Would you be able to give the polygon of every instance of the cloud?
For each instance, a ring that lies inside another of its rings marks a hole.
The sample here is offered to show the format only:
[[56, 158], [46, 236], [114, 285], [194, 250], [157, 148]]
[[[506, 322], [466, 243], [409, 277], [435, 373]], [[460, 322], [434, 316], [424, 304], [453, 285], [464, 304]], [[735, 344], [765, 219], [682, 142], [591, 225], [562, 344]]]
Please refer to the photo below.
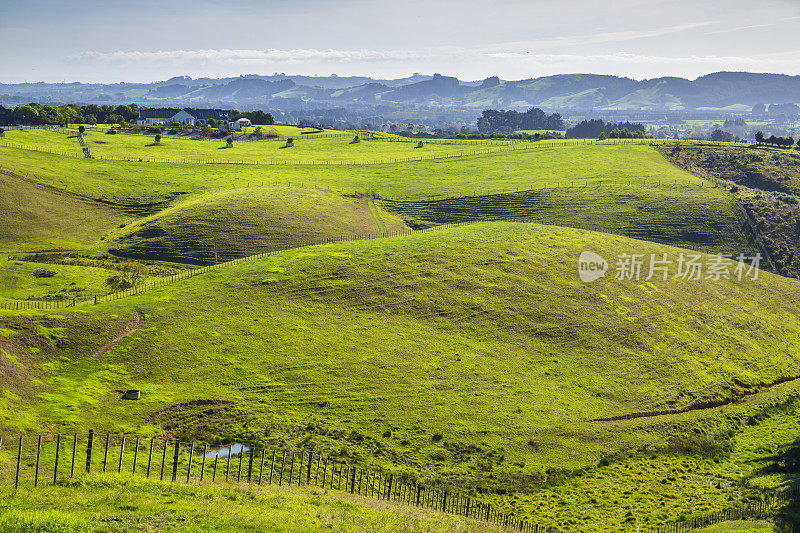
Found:
[[365, 49], [355, 50], [320, 49], [267, 49], [263, 50], [247, 49], [202, 49], [198, 50], [121, 51], [108, 52], [88, 51], [72, 57], [73, 61], [88, 62], [104, 62], [117, 63], [126, 62], [167, 63], [171, 64], [189, 62], [252, 63], [323, 61], [353, 62], [362, 61], [403, 60], [413, 59], [419, 56], [418, 52], [402, 51], [382, 51]]
[[591, 33], [551, 39], [542, 39], [534, 41], [523, 41], [497, 44], [483, 47], [484, 50], [501, 49], [541, 49], [570, 46], [582, 46], [596, 44], [604, 44], [629, 41], [664, 36], [708, 26], [714, 24], [710, 22], [693, 22], [679, 25], [641, 30]]

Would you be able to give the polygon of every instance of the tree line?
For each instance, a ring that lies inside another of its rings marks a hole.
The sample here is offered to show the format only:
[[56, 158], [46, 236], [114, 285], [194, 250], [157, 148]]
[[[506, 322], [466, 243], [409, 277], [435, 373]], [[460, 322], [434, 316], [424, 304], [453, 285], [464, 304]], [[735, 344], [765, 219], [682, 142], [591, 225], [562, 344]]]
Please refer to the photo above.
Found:
[[67, 104], [56, 106], [37, 103], [30, 103], [22, 106], [15, 107], [11, 112], [12, 121], [16, 124], [35, 125], [60, 125], [64, 126], [77, 123], [93, 125], [99, 123], [119, 123], [135, 121], [138, 116], [140, 108], [135, 104], [125, 105], [85, 105]]
[[[5, 119], [15, 124], [34, 125], [58, 125], [65, 126], [69, 124], [122, 124], [135, 123], [141, 109], [153, 109], [135, 104], [123, 105], [85, 105], [67, 104], [56, 106], [37, 103], [30, 103], [5, 111], [10, 118]], [[245, 117], [255, 125], [273, 125], [275, 121], [274, 116], [270, 113], [260, 110], [241, 112], [232, 109], [231, 116], [234, 121]]]
[[566, 138], [639, 138], [645, 138], [645, 128], [643, 124], [627, 122], [621, 123], [606, 123], [601, 119], [592, 119], [583, 121], [566, 130]]
[[523, 113], [511, 110], [510, 111], [489, 109], [483, 111], [477, 122], [478, 131], [482, 134], [510, 134], [520, 130], [542, 130], [559, 131], [564, 129], [564, 124], [561, 115], [557, 113], [549, 115], [539, 108], [532, 108]]
[[[766, 144], [774, 146], [791, 147], [795, 144], [795, 140], [791, 136], [787, 137], [777, 137], [774, 135], [769, 136], [767, 139], [762, 131], [758, 131], [755, 135], [755, 139], [757, 144]], [[798, 139], [798, 147], [800, 147], [800, 139]]]

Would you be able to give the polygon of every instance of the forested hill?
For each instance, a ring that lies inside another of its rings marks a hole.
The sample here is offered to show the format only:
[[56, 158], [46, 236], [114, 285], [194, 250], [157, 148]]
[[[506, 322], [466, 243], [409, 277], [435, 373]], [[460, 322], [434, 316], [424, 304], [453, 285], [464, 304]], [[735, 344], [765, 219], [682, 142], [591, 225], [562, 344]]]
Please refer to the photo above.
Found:
[[268, 106], [274, 109], [293, 109], [311, 106], [322, 108], [395, 108], [404, 106], [482, 110], [488, 108], [523, 109], [539, 107], [550, 112], [562, 110], [673, 110], [738, 106], [750, 108], [759, 104], [800, 103], [800, 76], [727, 72], [719, 72], [691, 80], [669, 77], [639, 81], [615, 76], [584, 74], [559, 75], [512, 81], [491, 77], [483, 81], [469, 82], [437, 74], [430, 76], [416, 74], [411, 77], [393, 80], [378, 80], [365, 77], [320, 77], [275, 75], [267, 76], [251, 75], [222, 79], [179, 77], [151, 84], [131, 83], [104, 84], [52, 83], [0, 84], [0, 103], [14, 105], [28, 102], [129, 103], [182, 106], [222, 106], [243, 109]]

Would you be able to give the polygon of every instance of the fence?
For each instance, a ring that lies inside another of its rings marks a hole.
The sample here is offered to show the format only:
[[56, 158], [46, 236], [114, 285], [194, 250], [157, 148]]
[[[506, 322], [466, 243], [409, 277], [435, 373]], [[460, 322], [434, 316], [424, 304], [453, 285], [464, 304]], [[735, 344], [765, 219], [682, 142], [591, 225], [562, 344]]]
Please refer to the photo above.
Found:
[[431, 228], [366, 234], [350, 236], [327, 237], [304, 245], [255, 254], [211, 265], [186, 270], [176, 274], [158, 279], [120, 291], [104, 295], [95, 295], [80, 297], [64, 300], [14, 300], [0, 301], [0, 309], [10, 310], [43, 309], [58, 309], [76, 306], [82, 304], [96, 304], [138, 294], [159, 287], [175, 282], [184, 280], [209, 271], [215, 269], [259, 259], [302, 247], [320, 245], [335, 242], [342, 242], [370, 240], [408, 235], [432, 231], [438, 229], [450, 228], [477, 222], [475, 221], [448, 224], [442, 224]]
[[761, 501], [755, 502], [742, 507], [719, 511], [700, 516], [685, 519], [654, 529], [651, 533], [686, 533], [693, 530], [707, 527], [727, 521], [761, 518], [782, 505], [795, 502], [798, 496], [798, 491], [795, 487], [775, 494], [769, 494]]
[[[598, 141], [591, 139], [578, 139], [576, 140], [544, 141], [524, 141], [497, 143], [491, 148], [476, 149], [449, 154], [437, 154], [370, 160], [337, 161], [321, 160], [276, 160], [272, 161], [220, 159], [184, 158], [180, 159], [144, 158], [122, 158], [103, 156], [93, 157], [96, 161], [171, 164], [197, 164], [208, 165], [212, 164], [231, 165], [274, 166], [296, 165], [301, 166], [369, 166], [412, 162], [435, 161], [504, 153], [512, 151], [567, 147], [581, 145], [615, 146], [620, 145], [647, 145], [672, 144], [685, 141], [641, 139], [621, 139]], [[65, 157], [81, 159], [85, 157], [77, 153], [33, 147], [5, 141], [0, 143], [2, 147], [50, 154]], [[691, 145], [714, 146], [750, 146], [750, 143], [729, 143], [696, 141]], [[411, 144], [415, 141], [386, 139], [377, 137], [367, 140], [374, 142], [405, 142]], [[442, 142], [438, 144], [450, 144]]]
[[[137, 294], [175, 282], [187, 279], [214, 269], [247, 261], [259, 259], [294, 249], [337, 242], [359, 241], [402, 236], [439, 229], [444, 229], [482, 222], [503, 221], [523, 223], [528, 222], [543, 223], [539, 220], [523, 217], [483, 217], [449, 223], [442, 223], [430, 228], [389, 232], [372, 233], [360, 235], [329, 237], [298, 246], [255, 254], [211, 265], [188, 269], [182, 272], [123, 290], [103, 295], [89, 295], [60, 300], [16, 300], [12, 299], [0, 300], [0, 309], [15, 311], [19, 310], [36, 309], [46, 310], [72, 307], [82, 304], [96, 304]], [[671, 184], [657, 180], [649, 184], [643, 179], [642, 186], [673, 189], [678, 187], [693, 188], [703, 188], [703, 182], [700, 186], [675, 182]], [[406, 200], [386, 200], [396, 206], [407, 204], [433, 204], [453, 199], [444, 197], [443, 199], [410, 201]], [[488, 194], [485, 196], [498, 196], [529, 193], [539, 190], [551, 190], [559, 187], [546, 187], [542, 189], [533, 189]], [[707, 178], [715, 187], [729, 185], [727, 181]], [[587, 186], [573, 183], [562, 188], [573, 190], [579, 190]], [[599, 182], [597, 186], [608, 190], [615, 186]], [[755, 227], [750, 225], [756, 240], [760, 237]], [[476, 192], [475, 196], [456, 198], [478, 198], [483, 197]], [[580, 229], [598, 230], [595, 228], [585, 227]], [[639, 184], [629, 182], [628, 187]], [[764, 250], [763, 243], [759, 242], [760, 248]], [[620, 189], [625, 190], [624, 183]], [[395, 206], [394, 211], [400, 210]]]
[[[111, 434], [99, 435], [91, 430], [87, 433], [42, 435], [26, 438], [21, 436], [8, 441], [0, 438], [0, 477], [15, 488], [58, 483], [82, 473], [103, 472], [129, 473], [146, 479], [190, 483], [219, 483], [321, 487], [448, 513], [495, 524], [519, 531], [538, 533], [559, 533], [559, 528], [542, 526], [517, 518], [472, 497], [455, 493], [443, 487], [426, 486], [408, 477], [384, 471], [371, 471], [357, 465], [337, 461], [312, 450], [271, 449], [253, 444], [235, 443], [222, 446], [210, 446], [206, 443], [140, 437], [133, 434]], [[4, 463], [2, 455], [10, 456]]]

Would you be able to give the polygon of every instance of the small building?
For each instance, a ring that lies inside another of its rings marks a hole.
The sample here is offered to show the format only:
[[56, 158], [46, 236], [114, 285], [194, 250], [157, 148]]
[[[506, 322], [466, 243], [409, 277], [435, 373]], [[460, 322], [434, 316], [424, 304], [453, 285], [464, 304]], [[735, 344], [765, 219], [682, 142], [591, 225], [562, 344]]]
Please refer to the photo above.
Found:
[[253, 126], [250, 120], [246, 118], [241, 118], [235, 121], [229, 121], [228, 125], [228, 129], [232, 131], [240, 131], [243, 127]]

